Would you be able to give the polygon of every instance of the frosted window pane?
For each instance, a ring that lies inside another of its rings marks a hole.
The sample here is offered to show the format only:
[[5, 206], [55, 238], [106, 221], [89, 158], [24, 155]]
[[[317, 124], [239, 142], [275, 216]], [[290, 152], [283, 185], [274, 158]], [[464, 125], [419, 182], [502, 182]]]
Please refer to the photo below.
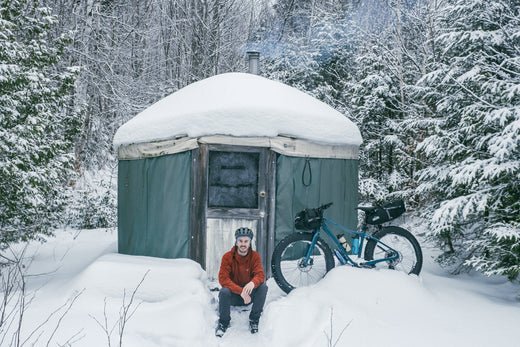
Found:
[[259, 153], [231, 152], [211, 151], [209, 158], [209, 182], [208, 207], [245, 208], [258, 208], [258, 183]]

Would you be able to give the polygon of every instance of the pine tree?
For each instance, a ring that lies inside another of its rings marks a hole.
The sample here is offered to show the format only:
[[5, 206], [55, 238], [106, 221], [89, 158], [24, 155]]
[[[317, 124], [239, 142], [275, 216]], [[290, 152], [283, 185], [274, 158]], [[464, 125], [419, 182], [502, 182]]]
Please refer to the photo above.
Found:
[[0, 249], [12, 242], [36, 238], [41, 235], [50, 233], [50, 227], [56, 220], [58, 212], [63, 203], [65, 185], [71, 173], [71, 150], [78, 122], [74, 114], [66, 110], [65, 106], [69, 103], [74, 81], [75, 69], [62, 67], [59, 60], [69, 40], [64, 36], [54, 37], [53, 26], [56, 22], [56, 17], [52, 15], [50, 9], [38, 6], [38, 1], [22, 0], [12, 1], [0, 1]]
[[361, 180], [360, 185], [361, 197], [369, 201], [393, 199], [397, 197], [406, 199], [408, 206], [416, 206], [414, 173], [418, 164], [414, 151], [418, 141], [416, 121], [421, 116], [421, 106], [417, 104], [416, 96], [417, 92], [416, 82], [421, 76], [431, 55], [427, 45], [427, 31], [425, 27], [432, 10], [426, 0], [412, 3], [401, 0], [394, 0], [385, 6], [380, 2], [380, 9], [385, 15], [378, 21], [373, 21], [373, 28], [364, 32], [362, 43], [358, 48], [355, 78], [348, 85], [347, 93], [351, 112], [360, 128], [364, 141], [360, 155]]
[[420, 84], [424, 90], [423, 99], [430, 108], [433, 116], [428, 120], [431, 131], [418, 149], [429, 165], [417, 175], [420, 181], [417, 192], [429, 208], [430, 226], [430, 236], [446, 251], [440, 260], [450, 264], [470, 266], [488, 274], [503, 274], [514, 280], [520, 272], [520, 90], [520, 3], [511, 1], [458, 0], [445, 7], [439, 22], [439, 33], [434, 42], [437, 60], [432, 72], [425, 75]]
[[403, 180], [394, 162], [395, 158], [395, 149], [403, 147], [403, 142], [399, 135], [397, 127], [398, 121], [401, 116], [398, 104], [398, 84], [389, 72], [387, 63], [381, 47], [375, 41], [368, 41], [357, 57], [358, 63], [358, 69], [355, 80], [350, 83], [348, 93], [350, 100], [351, 111], [363, 135], [363, 144], [360, 155], [361, 189], [362, 198], [369, 201], [384, 200], [391, 191], [400, 188]]

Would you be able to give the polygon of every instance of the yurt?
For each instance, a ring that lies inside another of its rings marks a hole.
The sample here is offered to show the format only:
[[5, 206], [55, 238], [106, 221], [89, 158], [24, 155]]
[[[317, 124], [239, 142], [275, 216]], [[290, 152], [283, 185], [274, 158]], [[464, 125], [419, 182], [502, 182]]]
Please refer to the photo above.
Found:
[[252, 245], [262, 256], [265, 270], [269, 276], [271, 255], [277, 241], [294, 231], [293, 221], [297, 211], [333, 201], [326, 215], [347, 226], [355, 228], [357, 221], [356, 207], [358, 199], [358, 152], [362, 139], [358, 128], [344, 115], [322, 102], [292, 87], [257, 75], [244, 73], [224, 73], [193, 83], [162, 99], [140, 113], [119, 128], [113, 139], [118, 156], [118, 251], [125, 254], [172, 258], [189, 258], [199, 262], [211, 278], [216, 278], [221, 256], [233, 246], [235, 229], [243, 226], [250, 227], [256, 233]]

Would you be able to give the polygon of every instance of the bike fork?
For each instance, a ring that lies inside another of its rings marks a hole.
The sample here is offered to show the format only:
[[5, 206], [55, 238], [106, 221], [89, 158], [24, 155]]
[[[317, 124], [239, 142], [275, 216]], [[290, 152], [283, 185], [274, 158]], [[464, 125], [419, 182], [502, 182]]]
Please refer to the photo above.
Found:
[[313, 253], [315, 247], [317, 243], [318, 237], [319, 239], [319, 234], [318, 230], [314, 230], [313, 235], [313, 237], [311, 243], [308, 248], [305, 256], [301, 264], [302, 267], [305, 267], [312, 263], [312, 259], [311, 257]]

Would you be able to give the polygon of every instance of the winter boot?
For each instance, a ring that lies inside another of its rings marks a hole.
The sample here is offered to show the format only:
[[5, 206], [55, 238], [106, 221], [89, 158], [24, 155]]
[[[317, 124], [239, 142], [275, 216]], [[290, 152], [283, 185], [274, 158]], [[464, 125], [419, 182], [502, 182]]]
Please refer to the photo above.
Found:
[[253, 335], [254, 334], [258, 332], [259, 321], [257, 320], [250, 320], [249, 325], [250, 327], [250, 331]]
[[215, 334], [218, 337], [222, 337], [226, 331], [229, 325], [229, 323], [227, 324], [225, 324], [219, 321], [218, 325], [216, 329]]

